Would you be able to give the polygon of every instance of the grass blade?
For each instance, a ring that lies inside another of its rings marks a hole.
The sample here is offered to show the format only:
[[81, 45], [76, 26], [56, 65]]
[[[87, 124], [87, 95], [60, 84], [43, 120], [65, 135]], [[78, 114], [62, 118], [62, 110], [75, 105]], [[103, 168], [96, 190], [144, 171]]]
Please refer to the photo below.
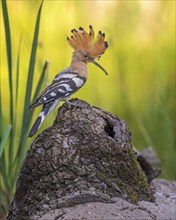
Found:
[[5, 33], [6, 44], [7, 52], [8, 70], [9, 76], [9, 81], [10, 97], [10, 119], [11, 125], [13, 122], [13, 91], [12, 74], [12, 58], [11, 41], [11, 37], [10, 28], [8, 12], [7, 7], [6, 0], [4, 0], [3, 2], [2, 0], [3, 17], [4, 21]]
[[25, 144], [27, 140], [27, 132], [29, 128], [29, 125], [32, 112], [31, 114], [28, 110], [28, 109], [30, 102], [31, 97], [33, 80], [35, 63], [36, 58], [36, 54], [38, 42], [39, 29], [40, 25], [41, 9], [42, 11], [43, 0], [38, 11], [35, 28], [33, 40], [31, 53], [29, 66], [28, 75], [26, 92], [25, 97], [24, 107], [22, 125], [20, 139], [20, 141], [18, 149], [15, 160], [15, 162], [17, 158], [22, 158], [17, 160], [17, 165], [16, 170], [17, 172], [22, 162], [23, 155], [25, 150]]
[[[1, 88], [0, 91], [0, 120], [1, 118], [0, 123], [0, 143], [2, 139], [3, 129], [3, 120], [2, 107], [2, 103], [1, 98], [2, 94], [1, 93]], [[0, 78], [0, 86], [1, 84], [1, 76]]]
[[[45, 79], [45, 75], [46, 75], [49, 64], [49, 63], [50, 62], [46, 61], [43, 67], [42, 72], [41, 74], [38, 82], [34, 93], [33, 100], [35, 100], [38, 96], [42, 86]], [[14, 179], [12, 181], [12, 186], [14, 186], [16, 179], [16, 175], [14, 175]], [[28, 119], [30, 120], [28, 121], [31, 121], [33, 114], [33, 112], [30, 113], [32, 114], [30, 114]]]
[[15, 105], [17, 108], [17, 103], [18, 99], [17, 101], [18, 96], [18, 92], [19, 82], [19, 74], [20, 60], [20, 52], [22, 39], [22, 35], [21, 35], [19, 43], [18, 53], [17, 57], [17, 61], [16, 74], [16, 96]]
[[0, 160], [2, 155], [2, 154], [6, 143], [10, 134], [10, 133], [12, 126], [13, 125], [8, 125], [5, 131], [0, 144]]
[[48, 60], [47, 62], [46, 60], [45, 63], [43, 67], [42, 72], [41, 74], [35, 90], [34, 96], [33, 97], [32, 102], [35, 101], [35, 100], [38, 96], [40, 92], [42, 86], [45, 78], [45, 75], [47, 71], [49, 64]]
[[[13, 90], [13, 86], [12, 69], [12, 56], [11, 35], [10, 28], [9, 19], [6, 0], [5, 0], [3, 1], [2, 2], [3, 16], [4, 22], [5, 34], [6, 44], [7, 56], [8, 68], [9, 84], [10, 102], [10, 107], [9, 105], [10, 113], [10, 124], [13, 125], [14, 119], [14, 107]], [[10, 176], [11, 166], [12, 168], [13, 146], [14, 127], [12, 126], [11, 130], [10, 128], [9, 141], [8, 158], [9, 162], [8, 167], [8, 176]]]
[[[0, 192], [2, 193], [3, 186], [2, 186], [4, 182], [4, 187], [6, 190], [10, 190], [9, 184], [8, 182], [8, 178], [6, 172], [6, 168], [5, 153], [4, 148], [5, 144], [6, 140], [5, 142], [5, 137], [3, 135], [3, 117], [2, 113], [1, 96], [1, 89], [0, 92], [0, 119], [1, 117], [0, 124], [0, 153], [1, 151], [0, 156], [0, 180], [1, 178], [0, 185]], [[0, 208], [1, 209], [3, 204], [1, 201]], [[9, 135], [10, 134], [6, 135], [9, 136]], [[4, 141], [4, 145], [3, 143]], [[8, 131], [7, 132], [8, 134]]]

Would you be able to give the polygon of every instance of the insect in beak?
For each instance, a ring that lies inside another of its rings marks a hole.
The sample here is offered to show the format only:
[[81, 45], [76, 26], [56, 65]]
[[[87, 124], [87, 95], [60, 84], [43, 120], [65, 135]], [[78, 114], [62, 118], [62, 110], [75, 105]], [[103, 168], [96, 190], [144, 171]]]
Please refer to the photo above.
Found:
[[97, 66], [107, 75], [108, 75], [107, 71], [98, 63], [93, 59], [89, 57], [90, 61], [91, 62]]

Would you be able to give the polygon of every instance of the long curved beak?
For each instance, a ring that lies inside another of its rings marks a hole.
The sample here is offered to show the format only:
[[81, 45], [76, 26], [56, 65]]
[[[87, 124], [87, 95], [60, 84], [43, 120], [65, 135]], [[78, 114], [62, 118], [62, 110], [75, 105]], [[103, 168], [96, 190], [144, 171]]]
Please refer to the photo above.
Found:
[[90, 61], [91, 62], [97, 66], [107, 75], [108, 75], [107, 71], [98, 63], [96, 61], [89, 57]]

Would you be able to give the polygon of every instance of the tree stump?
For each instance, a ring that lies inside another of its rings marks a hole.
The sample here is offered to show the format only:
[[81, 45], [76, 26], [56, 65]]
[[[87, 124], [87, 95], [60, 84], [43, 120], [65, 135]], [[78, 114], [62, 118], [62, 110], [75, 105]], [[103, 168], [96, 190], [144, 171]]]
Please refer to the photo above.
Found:
[[133, 149], [131, 143], [131, 135], [128, 129], [127, 123], [110, 113], [96, 107], [92, 107], [84, 101], [72, 98], [71, 102], [82, 107], [76, 107], [66, 103], [58, 109], [58, 113], [53, 125], [41, 133], [32, 144], [26, 155], [18, 180], [15, 194], [9, 210], [8, 219], [18, 220], [25, 219], [35, 219], [51, 210], [92, 202], [114, 202], [113, 197], [120, 197], [132, 203], [136, 203], [141, 200], [154, 202], [154, 198], [151, 192], [145, 175], [137, 159], [137, 154]]

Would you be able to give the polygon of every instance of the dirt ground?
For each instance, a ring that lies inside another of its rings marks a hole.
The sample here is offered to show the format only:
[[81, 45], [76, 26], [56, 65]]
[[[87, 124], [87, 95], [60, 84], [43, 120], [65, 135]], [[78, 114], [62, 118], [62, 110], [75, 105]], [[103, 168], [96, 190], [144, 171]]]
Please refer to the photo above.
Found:
[[124, 200], [119, 198], [115, 198], [113, 203], [110, 204], [97, 202], [98, 203], [90, 203], [78, 205], [70, 208], [66, 208], [53, 210], [48, 213], [44, 215], [40, 218], [33, 216], [33, 219], [48, 220], [54, 220], [58, 219], [67, 220], [80, 220], [78, 219], [84, 220], [121, 220], [125, 219], [126, 220], [138, 220], [136, 219], [145, 220], [176, 220], [176, 182], [173, 182], [162, 179], [157, 179], [152, 182], [152, 187], [155, 191], [154, 195], [156, 199], [154, 203], [147, 202], [143, 201], [139, 202], [136, 206]]

